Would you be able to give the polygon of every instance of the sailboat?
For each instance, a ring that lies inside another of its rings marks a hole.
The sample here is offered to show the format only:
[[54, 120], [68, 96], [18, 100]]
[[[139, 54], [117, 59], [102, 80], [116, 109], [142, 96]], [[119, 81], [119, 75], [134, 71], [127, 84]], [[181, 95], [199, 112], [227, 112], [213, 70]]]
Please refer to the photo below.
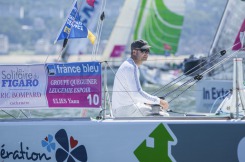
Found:
[[181, 32], [184, 20], [185, 6], [184, 1], [179, 1], [175, 3], [168, 1], [151, 0], [149, 1], [142, 1], [141, 5], [140, 5], [136, 22], [135, 21], [134, 39], [142, 39], [147, 40], [152, 47], [150, 56], [146, 64], [140, 67], [141, 74], [144, 78], [145, 82], [153, 84], [164, 85], [171, 81], [180, 75], [180, 65], [184, 58], [185, 57], [176, 57], [175, 55], [178, 50], [179, 41], [181, 36]]
[[[196, 92], [197, 100], [196, 105], [197, 111], [204, 112], [216, 111], [219, 105], [230, 91], [232, 88], [233, 71], [232, 60], [233, 57], [239, 57], [243, 58], [244, 50], [241, 45], [242, 38], [240, 38], [240, 33], [245, 30], [244, 25], [245, 25], [244, 20], [243, 9], [245, 8], [245, 4], [241, 1], [232, 1], [228, 0], [226, 4], [224, 12], [208, 55], [205, 61], [207, 61], [206, 64], [210, 66], [214, 65], [221, 61], [222, 59], [227, 58], [227, 61], [217, 68], [210, 72], [208, 76], [197, 84], [197, 94]], [[236, 7], [236, 11], [232, 10]], [[216, 105], [213, 104], [216, 103]]]
[[[0, 120], [0, 148], [1, 152], [0, 157], [0, 161], [40, 161], [93, 162], [101, 161], [105, 162], [146, 161], [173, 162], [180, 161], [184, 162], [197, 161], [220, 161], [224, 162], [239, 161], [245, 161], [244, 149], [245, 147], [245, 123], [243, 117], [237, 116], [233, 117], [229, 115], [205, 114], [176, 114], [176, 112], [170, 112], [170, 117], [162, 116], [151, 116], [134, 118], [130, 117], [115, 118], [106, 116], [107, 108], [106, 104], [102, 105], [101, 92], [102, 88], [101, 65], [97, 60], [90, 62], [48, 63], [47, 66], [39, 65], [21, 65], [17, 66], [1, 65], [0, 81], [1, 85], [1, 109], [8, 110], [14, 107], [30, 109], [44, 107], [56, 109], [63, 107], [64, 108], [85, 107], [90, 108], [94, 107], [99, 108], [103, 108], [97, 119], [89, 118], [58, 117], [56, 118], [18, 118], [14, 119], [6, 118]], [[129, 4], [133, 1], [126, 0], [124, 4]], [[48, 100], [45, 97], [45, 93], [49, 95]], [[241, 67], [241, 59], [240, 62], [236, 67]]]

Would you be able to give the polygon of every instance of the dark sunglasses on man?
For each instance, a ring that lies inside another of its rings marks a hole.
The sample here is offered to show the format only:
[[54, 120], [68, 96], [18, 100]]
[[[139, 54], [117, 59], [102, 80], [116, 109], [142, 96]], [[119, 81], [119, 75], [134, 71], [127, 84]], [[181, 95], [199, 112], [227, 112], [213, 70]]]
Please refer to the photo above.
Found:
[[142, 49], [136, 48], [136, 50], [139, 50], [143, 53], [150, 53], [150, 50], [148, 49]]

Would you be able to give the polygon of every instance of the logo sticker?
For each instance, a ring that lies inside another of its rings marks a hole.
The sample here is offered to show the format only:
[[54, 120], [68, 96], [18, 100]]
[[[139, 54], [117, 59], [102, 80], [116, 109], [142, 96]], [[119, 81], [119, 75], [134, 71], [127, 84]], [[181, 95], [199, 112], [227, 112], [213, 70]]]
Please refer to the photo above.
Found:
[[161, 122], [149, 136], [151, 138], [153, 138], [154, 142], [154, 146], [152, 147], [148, 147], [147, 144], [147, 140], [144, 140], [138, 147], [134, 152], [135, 155], [140, 162], [147, 162], [151, 161], [158, 162], [174, 162], [176, 161], [172, 155], [172, 154], [171, 150], [172, 146], [177, 144], [177, 139], [167, 124], [162, 124]]
[[69, 139], [68, 136], [65, 130], [64, 129], [60, 129], [55, 135], [55, 137], [56, 141], [60, 144], [61, 148], [58, 148], [55, 155], [57, 162], [62, 162], [66, 160], [68, 162], [78, 161], [82, 162], [86, 162], [87, 160], [87, 154], [86, 149], [84, 145], [78, 145], [78, 141], [72, 136], [71, 135]]
[[55, 146], [56, 146], [54, 142], [53, 141], [53, 136], [49, 134], [48, 136], [44, 138], [45, 139], [41, 141], [42, 147], [45, 147], [46, 148], [48, 152], [52, 152], [50, 151], [55, 150]]

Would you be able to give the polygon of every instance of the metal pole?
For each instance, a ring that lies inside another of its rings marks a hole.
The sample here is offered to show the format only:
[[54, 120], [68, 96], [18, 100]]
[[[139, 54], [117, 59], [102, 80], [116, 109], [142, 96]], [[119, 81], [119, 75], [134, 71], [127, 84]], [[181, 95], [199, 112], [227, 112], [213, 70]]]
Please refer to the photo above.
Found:
[[104, 108], [103, 112], [104, 110], [103, 114], [103, 118], [104, 120], [106, 116], [106, 112], [107, 100], [106, 98], [107, 94], [107, 64], [105, 61], [104, 74]]
[[237, 57], [235, 60], [236, 65], [236, 69], [235, 74], [236, 72], [236, 88], [235, 86], [236, 90], [236, 95], [235, 93], [236, 97], [236, 119], [240, 118], [239, 117], [239, 113], [238, 100], [239, 85], [238, 82], [238, 63], [239, 59]]
[[[234, 114], [236, 119], [240, 118], [239, 117], [239, 101], [241, 102], [241, 106], [243, 110], [244, 109], [245, 99], [245, 95], [243, 89], [243, 71], [242, 62], [242, 58], [234, 58], [233, 63], [234, 63], [233, 68], [233, 92], [231, 106], [231, 113]], [[239, 99], [240, 96], [240, 101]]]
[[[239, 94], [237, 96], [237, 118], [239, 117], [239, 113], [241, 113], [238, 111], [244, 110], [245, 100], [244, 86], [243, 81], [244, 81], [243, 74], [242, 58], [238, 58], [237, 61], [238, 59], [237, 63], [238, 65], [237, 69], [238, 67], [237, 74], [237, 82], [238, 92]], [[238, 101], [240, 98], [240, 105], [241, 109], [239, 109]]]

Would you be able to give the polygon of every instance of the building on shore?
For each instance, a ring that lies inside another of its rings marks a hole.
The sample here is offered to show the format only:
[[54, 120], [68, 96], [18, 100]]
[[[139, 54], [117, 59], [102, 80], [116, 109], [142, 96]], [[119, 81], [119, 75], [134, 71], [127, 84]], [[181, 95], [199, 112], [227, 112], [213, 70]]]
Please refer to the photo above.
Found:
[[7, 54], [9, 51], [9, 44], [8, 37], [6, 35], [0, 34], [0, 54]]

